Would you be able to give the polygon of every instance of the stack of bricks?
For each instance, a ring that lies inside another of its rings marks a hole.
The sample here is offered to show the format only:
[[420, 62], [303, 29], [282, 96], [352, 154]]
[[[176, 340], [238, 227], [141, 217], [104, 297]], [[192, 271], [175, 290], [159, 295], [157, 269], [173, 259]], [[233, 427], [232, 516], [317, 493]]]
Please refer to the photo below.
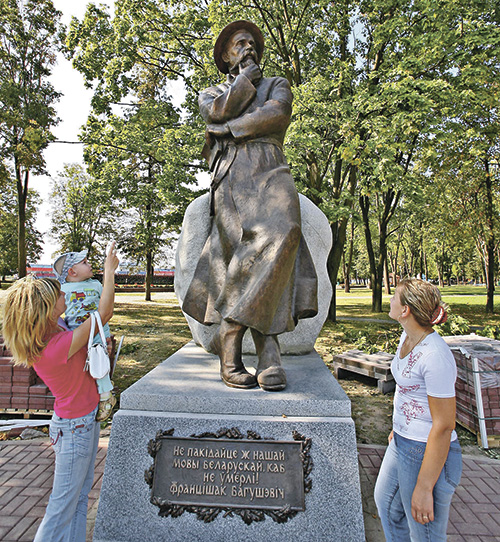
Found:
[[457, 374], [456, 391], [457, 411], [456, 416], [459, 423], [479, 436], [480, 427], [479, 422], [480, 416], [478, 412], [472, 358], [476, 358], [478, 363], [478, 372], [486, 432], [490, 446], [498, 446], [500, 441], [500, 341], [471, 334], [472, 335], [445, 337], [445, 340], [452, 350], [457, 364]]
[[14, 410], [23, 412], [40, 410], [45, 411], [53, 411], [54, 398], [47, 387], [32, 368], [28, 368], [19, 366], [14, 366], [11, 353], [6, 347], [2, 337], [0, 337], [0, 411], [5, 410]]

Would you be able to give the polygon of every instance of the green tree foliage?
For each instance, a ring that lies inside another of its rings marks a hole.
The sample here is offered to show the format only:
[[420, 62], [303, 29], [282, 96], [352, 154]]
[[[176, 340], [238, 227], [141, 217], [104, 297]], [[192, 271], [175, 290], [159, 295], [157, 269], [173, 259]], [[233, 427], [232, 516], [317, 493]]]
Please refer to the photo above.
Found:
[[[437, 224], [441, 231], [435, 239], [441, 247], [440, 268], [441, 274], [450, 249], [454, 252], [455, 266], [448, 265], [451, 272], [460, 274], [467, 267], [465, 262], [471, 255], [471, 244], [461, 241], [445, 230], [455, 223], [450, 213], [442, 213], [438, 207], [440, 192], [434, 192], [437, 183], [428, 186], [429, 156], [439, 148], [440, 158], [446, 161], [448, 152], [457, 141], [464, 143], [464, 127], [475, 123], [474, 144], [471, 138], [466, 144], [477, 157], [479, 146], [493, 148], [491, 135], [497, 127], [495, 91], [498, 84], [498, 6], [491, 2], [374, 2], [360, 2], [361, 17], [368, 32], [366, 44], [377, 54], [372, 59], [379, 67], [374, 80], [368, 82], [360, 96], [364, 100], [366, 143], [358, 170], [359, 202], [365, 226], [366, 249], [370, 265], [370, 274], [373, 291], [372, 310], [379, 311], [381, 307], [381, 283], [387, 256], [387, 247], [391, 230], [397, 237], [396, 246], [391, 255], [397, 262], [397, 251], [404, 257], [401, 271], [413, 275], [429, 273], [427, 233], [436, 232]], [[494, 205], [492, 164], [497, 162], [490, 160], [490, 174], [483, 177], [485, 207], [481, 222], [488, 231], [490, 261], [494, 257], [493, 226]], [[445, 168], [450, 177], [456, 174], [449, 160]], [[463, 156], [454, 158], [459, 168], [464, 167]], [[433, 215], [427, 209], [429, 201], [433, 201]], [[450, 223], [435, 217], [447, 215]], [[453, 202], [458, 195], [456, 191], [451, 194]], [[485, 131], [491, 139], [485, 144]], [[395, 217], [394, 227], [388, 227]]]
[[182, 130], [174, 129], [179, 117], [168, 103], [150, 101], [130, 108], [124, 117], [113, 115], [100, 119], [91, 117], [84, 131], [83, 140], [87, 143], [85, 157], [94, 175], [106, 180], [106, 185], [112, 194], [117, 206], [124, 206], [125, 215], [116, 239], [121, 250], [137, 263], [146, 263], [146, 299], [150, 298], [150, 291], [154, 262], [164, 248], [168, 247], [174, 232], [178, 231], [186, 207], [194, 195], [186, 185], [193, 182], [186, 167], [179, 166], [179, 161], [184, 162]]
[[500, 121], [498, 107], [500, 95], [500, 9], [496, 1], [473, 1], [462, 6], [460, 25], [455, 29], [456, 45], [449, 69], [452, 94], [446, 117], [427, 145], [425, 160], [437, 180], [437, 184], [446, 196], [445, 184], [451, 186], [452, 196], [444, 199], [450, 213], [456, 217], [457, 232], [464, 234], [462, 238], [474, 240], [484, 265], [488, 293], [487, 297], [486, 312], [493, 312], [495, 277], [498, 265], [500, 172], [499, 168], [500, 152]]
[[54, 179], [50, 199], [52, 207], [50, 237], [60, 246], [60, 252], [88, 250], [90, 260], [96, 264], [102, 262], [107, 243], [114, 237], [121, 214], [121, 208], [113, 203], [108, 190], [103, 184], [86, 173], [83, 167], [78, 164], [65, 164], [62, 172]]
[[[0, 276], [4, 276], [7, 274], [14, 274], [18, 268], [18, 254], [17, 250], [18, 242], [18, 222], [15, 185], [8, 173], [6, 168], [2, 168], [0, 178], [0, 192], [2, 196], [0, 199]], [[40, 197], [38, 193], [30, 189], [27, 201], [25, 225], [26, 229], [26, 254], [28, 262], [33, 263], [37, 260], [42, 251], [42, 235], [35, 227], [37, 208], [40, 203]]]
[[[148, 225], [148, 206], [163, 199], [169, 209], [181, 209], [175, 187], [204, 167], [198, 156], [204, 128], [196, 103], [199, 90], [222, 81], [212, 58], [213, 45], [220, 30], [231, 20], [246, 18], [260, 25], [266, 40], [263, 68], [266, 76], [282, 75], [289, 80], [294, 92], [294, 108], [285, 148], [298, 188], [323, 210], [330, 221], [334, 243], [327, 265], [331, 281], [336, 284], [351, 215], [360, 218], [364, 228], [356, 227], [352, 253], [361, 259], [352, 263], [354, 273], [368, 265], [373, 292], [372, 310], [381, 310], [383, 273], [464, 273], [471, 250], [446, 233], [446, 219], [435, 220], [440, 196], [429, 165], [438, 149], [451, 149], [449, 142], [466, 135], [468, 147], [486, 172], [483, 185], [491, 184], [489, 210], [494, 210], [497, 138], [498, 70], [498, 7], [493, 1], [365, 0], [332, 2], [325, 0], [249, 0], [244, 4], [235, 0], [187, 0], [181, 3], [167, 0], [117, 0], [114, 19], [103, 9], [90, 5], [83, 21], [73, 21], [66, 41], [75, 66], [84, 74], [87, 84], [94, 87], [93, 115], [83, 134], [88, 144], [87, 157], [95, 175], [113, 186], [112, 193], [125, 197], [127, 181], [121, 180], [122, 164], [129, 164], [125, 176], [142, 189], [128, 190], [130, 203], [144, 190], [141, 204], [134, 202], [143, 228]], [[181, 81], [186, 91], [182, 114], [171, 109], [173, 83]], [[494, 259], [493, 222], [485, 217], [489, 232], [489, 258]], [[138, 117], [154, 117], [154, 109], [168, 121], [161, 127]], [[139, 161], [137, 144], [126, 159], [124, 153], [136, 141], [141, 145]], [[146, 126], [151, 138], [142, 135], [132, 126]], [[331, 300], [330, 317], [335, 319], [335, 299]], [[364, 249], [358, 241], [363, 228]], [[156, 233], [155, 247], [163, 242]], [[153, 150], [152, 141], [164, 143]], [[455, 220], [450, 212], [440, 215]]]
[[179, 73], [179, 61], [165, 62], [163, 47], [168, 36], [161, 30], [167, 28], [168, 12], [161, 13], [154, 2], [134, 3], [123, 1], [117, 3], [113, 20], [106, 11], [90, 5], [82, 22], [73, 21], [66, 41], [75, 66], [84, 74], [87, 84], [94, 84], [93, 111], [81, 136], [85, 144], [85, 159], [92, 174], [103, 181], [118, 204], [126, 209], [126, 220], [118, 238], [120, 249], [137, 262], [146, 264], [146, 299], [150, 299], [154, 260], [180, 227], [185, 209], [195, 194], [189, 187], [195, 183], [195, 173], [201, 169], [199, 155], [203, 138], [201, 132], [180, 116], [172, 103], [169, 86]]
[[47, 80], [55, 60], [58, 25], [60, 13], [55, 10], [51, 0], [0, 0], [0, 152], [2, 157], [14, 170], [17, 193], [18, 239], [18, 250], [17, 263], [19, 276], [26, 275], [27, 247], [26, 237], [27, 203], [30, 192], [28, 187], [30, 172], [43, 173], [44, 169], [43, 151], [53, 138], [50, 131], [58, 121], [54, 107], [59, 95]]

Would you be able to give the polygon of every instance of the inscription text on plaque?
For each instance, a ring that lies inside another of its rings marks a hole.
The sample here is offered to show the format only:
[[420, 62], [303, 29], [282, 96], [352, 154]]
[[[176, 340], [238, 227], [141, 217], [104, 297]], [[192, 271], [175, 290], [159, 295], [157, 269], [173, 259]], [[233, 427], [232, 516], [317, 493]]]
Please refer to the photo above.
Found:
[[167, 506], [170, 512], [162, 515], [173, 515], [172, 509], [184, 508], [195, 513], [198, 509], [229, 510], [261, 510], [273, 517], [272, 511], [286, 512], [288, 518], [305, 509], [305, 493], [310, 487], [310, 481], [305, 484], [305, 476], [309, 474], [312, 464], [309, 457], [306, 468], [304, 462], [304, 438], [291, 441], [265, 440], [267, 439], [173, 437], [170, 431], [158, 436], [150, 445], [154, 450], [154, 466], [145, 475], [152, 489], [151, 501], [161, 507]]

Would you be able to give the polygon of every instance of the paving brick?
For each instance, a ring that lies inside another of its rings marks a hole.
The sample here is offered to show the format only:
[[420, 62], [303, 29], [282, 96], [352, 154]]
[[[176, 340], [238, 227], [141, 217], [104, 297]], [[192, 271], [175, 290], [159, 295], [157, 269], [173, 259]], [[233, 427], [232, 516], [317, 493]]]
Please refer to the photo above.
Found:
[[365, 455], [359, 455], [359, 461], [363, 467], [374, 467], [374, 465], [372, 461], [372, 457], [368, 455], [364, 454]]
[[[0, 485], [0, 541], [5, 542], [18, 542], [31, 541], [42, 518], [50, 495], [53, 476], [54, 454], [47, 440], [39, 443], [18, 443], [11, 445], [0, 444], [1, 455], [0, 468], [0, 476], [9, 476], [12, 481], [19, 480], [20, 484]], [[448, 542], [500, 542], [500, 506], [498, 499], [500, 492], [500, 463], [488, 458], [465, 456], [462, 482], [453, 498], [448, 529]], [[385, 447], [359, 447], [360, 480], [362, 485], [364, 512], [372, 518], [367, 507], [371, 507], [375, 510], [372, 493]], [[94, 507], [98, 499], [103, 476], [107, 447], [100, 446], [96, 461], [94, 482], [89, 497], [89, 508]], [[16, 513], [17, 521], [21, 516], [24, 521], [16, 531], [12, 528], [7, 531], [4, 527], [2, 508], [10, 504], [12, 509], [14, 499], [18, 505]], [[379, 526], [377, 517], [372, 519]]]
[[447, 529], [447, 535], [459, 534], [457, 530], [453, 524], [451, 518], [451, 513], [450, 515], [449, 521]]
[[3, 507], [1, 511], [2, 515], [10, 515], [21, 516], [17, 512], [18, 509], [22, 507], [27, 498], [23, 496], [19, 495], [14, 498], [10, 500], [10, 502]]
[[13, 478], [14, 475], [17, 471], [14, 469], [11, 471], [7, 469], [2, 469], [2, 472], [0, 472], [0, 485], [2, 485], [3, 486], [7, 484], [9, 480]]
[[25, 454], [24, 455], [21, 460], [17, 461], [20, 463], [25, 464], [30, 464], [37, 459], [39, 453], [35, 450], [29, 452]]
[[457, 523], [467, 522], [470, 523], [476, 523], [476, 515], [471, 511], [469, 506], [464, 504], [453, 504], [450, 513], [450, 517], [452, 513], [459, 515], [454, 515], [457, 519]]
[[20, 477], [13, 476], [3, 484], [8, 487], [17, 487], [21, 488], [25, 487], [27, 482], [22, 478]]
[[1, 466], [0, 470], [2, 473], [15, 472], [19, 472], [21, 469], [19, 464], [14, 461], [10, 458]]
[[97, 500], [99, 497], [100, 490], [98, 489], [91, 489], [89, 493], [89, 501], [90, 499], [94, 500]]
[[15, 526], [7, 533], [6, 538], [11, 538], [16, 541], [20, 539], [21, 537], [33, 524], [36, 521], [35, 518], [29, 517], [25, 517], [23, 518], [19, 518]]
[[485, 525], [480, 523], [476, 520], [477, 521], [461, 522], [456, 522], [455, 525], [458, 531], [462, 536], [469, 537], [469, 541], [471, 536], [482, 535], [490, 535], [489, 527]]
[[[487, 504], [481, 503], [468, 505], [470, 509], [473, 513], [478, 514], [484, 513], [487, 514], [492, 514], [494, 515], [499, 513], [498, 504], [492, 502]], [[499, 527], [499, 533], [500, 531], [500, 525]]]
[[37, 478], [30, 478], [29, 482], [30, 488], [42, 488], [51, 487], [52, 483], [52, 479], [54, 470], [53, 464], [50, 468], [46, 468], [35, 477]]
[[[24, 501], [12, 512], [14, 516], [22, 517], [30, 515], [29, 512], [40, 502], [38, 497], [31, 496], [29, 497], [23, 497]], [[20, 497], [24, 494], [21, 492]]]
[[467, 491], [473, 500], [473, 502], [480, 503], [490, 503], [489, 498], [480, 491], [474, 486], [470, 486]]
[[485, 479], [481, 477], [482, 478], [474, 478], [471, 480], [475, 487], [482, 493], [486, 495], [493, 494], [496, 492], [490, 487]]
[[489, 533], [500, 533], [500, 518], [497, 510], [490, 513], [478, 513], [477, 516], [479, 521], [483, 524], [489, 528]]
[[[40, 465], [38, 461], [37, 461], [33, 463], [33, 468], [25, 478], [29, 478], [31, 480], [35, 480], [39, 477], [43, 475], [48, 470], [48, 466], [46, 465]], [[30, 480], [30, 484], [32, 483]]]
[[1, 519], [0, 528], [0, 534], [2, 531], [6, 533], [11, 529], [14, 527], [18, 520], [19, 519], [14, 516], [12, 516], [2, 515]]
[[103, 473], [105, 469], [105, 464], [103, 463], [99, 463], [101, 464], [97, 464], [95, 468], [95, 472], [101, 474]]
[[482, 466], [471, 458], [464, 458], [463, 461], [463, 465], [470, 471], [480, 471], [482, 470]]
[[36, 518], [34, 523], [21, 535], [17, 542], [32, 542], [34, 538], [40, 524], [42, 520], [42, 518]]
[[22, 468], [20, 469], [19, 470], [19, 476], [23, 476], [22, 477], [27, 479], [32, 478], [32, 474], [34, 470], [35, 470], [37, 466], [35, 462], [33, 461], [30, 463], [26, 464], [22, 464]]
[[22, 491], [22, 487], [9, 487], [7, 491], [1, 496], [0, 501], [0, 513], [4, 506], [6, 506], [10, 503], [12, 499], [16, 498], [20, 493]]
[[96, 489], [100, 490], [100, 489], [102, 485], [103, 476], [101, 475], [99, 476], [97, 476], [94, 480], [94, 482], [92, 486], [92, 489]]
[[29, 516], [37, 518], [43, 518], [46, 509], [46, 505], [41, 506], [43, 505], [37, 504], [39, 505], [34, 506], [28, 511], [26, 515]]
[[497, 478], [493, 478], [489, 479], [484, 479], [484, 483], [488, 486], [490, 487], [492, 493], [498, 495], [500, 486], [500, 480]]
[[39, 487], [35, 488], [29, 487], [23, 487], [22, 490], [23, 496], [37, 496], [41, 498], [46, 496], [51, 491], [46, 488]]

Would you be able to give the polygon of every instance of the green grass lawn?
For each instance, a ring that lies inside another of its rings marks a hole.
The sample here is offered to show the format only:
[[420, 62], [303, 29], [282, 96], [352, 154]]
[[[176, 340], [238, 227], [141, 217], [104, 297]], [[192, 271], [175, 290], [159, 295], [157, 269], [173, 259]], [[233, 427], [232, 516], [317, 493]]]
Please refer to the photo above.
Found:
[[[500, 292], [495, 295], [495, 304], [496, 314], [490, 315], [485, 314], [486, 298], [486, 288], [482, 286], [447, 286], [440, 288], [443, 300], [450, 306], [450, 312], [467, 319], [473, 326], [500, 325]], [[367, 288], [359, 288], [355, 287], [347, 294], [341, 289], [336, 289], [337, 303], [337, 316], [342, 317], [371, 317], [391, 321], [388, 314], [391, 295], [383, 294], [382, 313], [371, 313], [371, 290]]]

